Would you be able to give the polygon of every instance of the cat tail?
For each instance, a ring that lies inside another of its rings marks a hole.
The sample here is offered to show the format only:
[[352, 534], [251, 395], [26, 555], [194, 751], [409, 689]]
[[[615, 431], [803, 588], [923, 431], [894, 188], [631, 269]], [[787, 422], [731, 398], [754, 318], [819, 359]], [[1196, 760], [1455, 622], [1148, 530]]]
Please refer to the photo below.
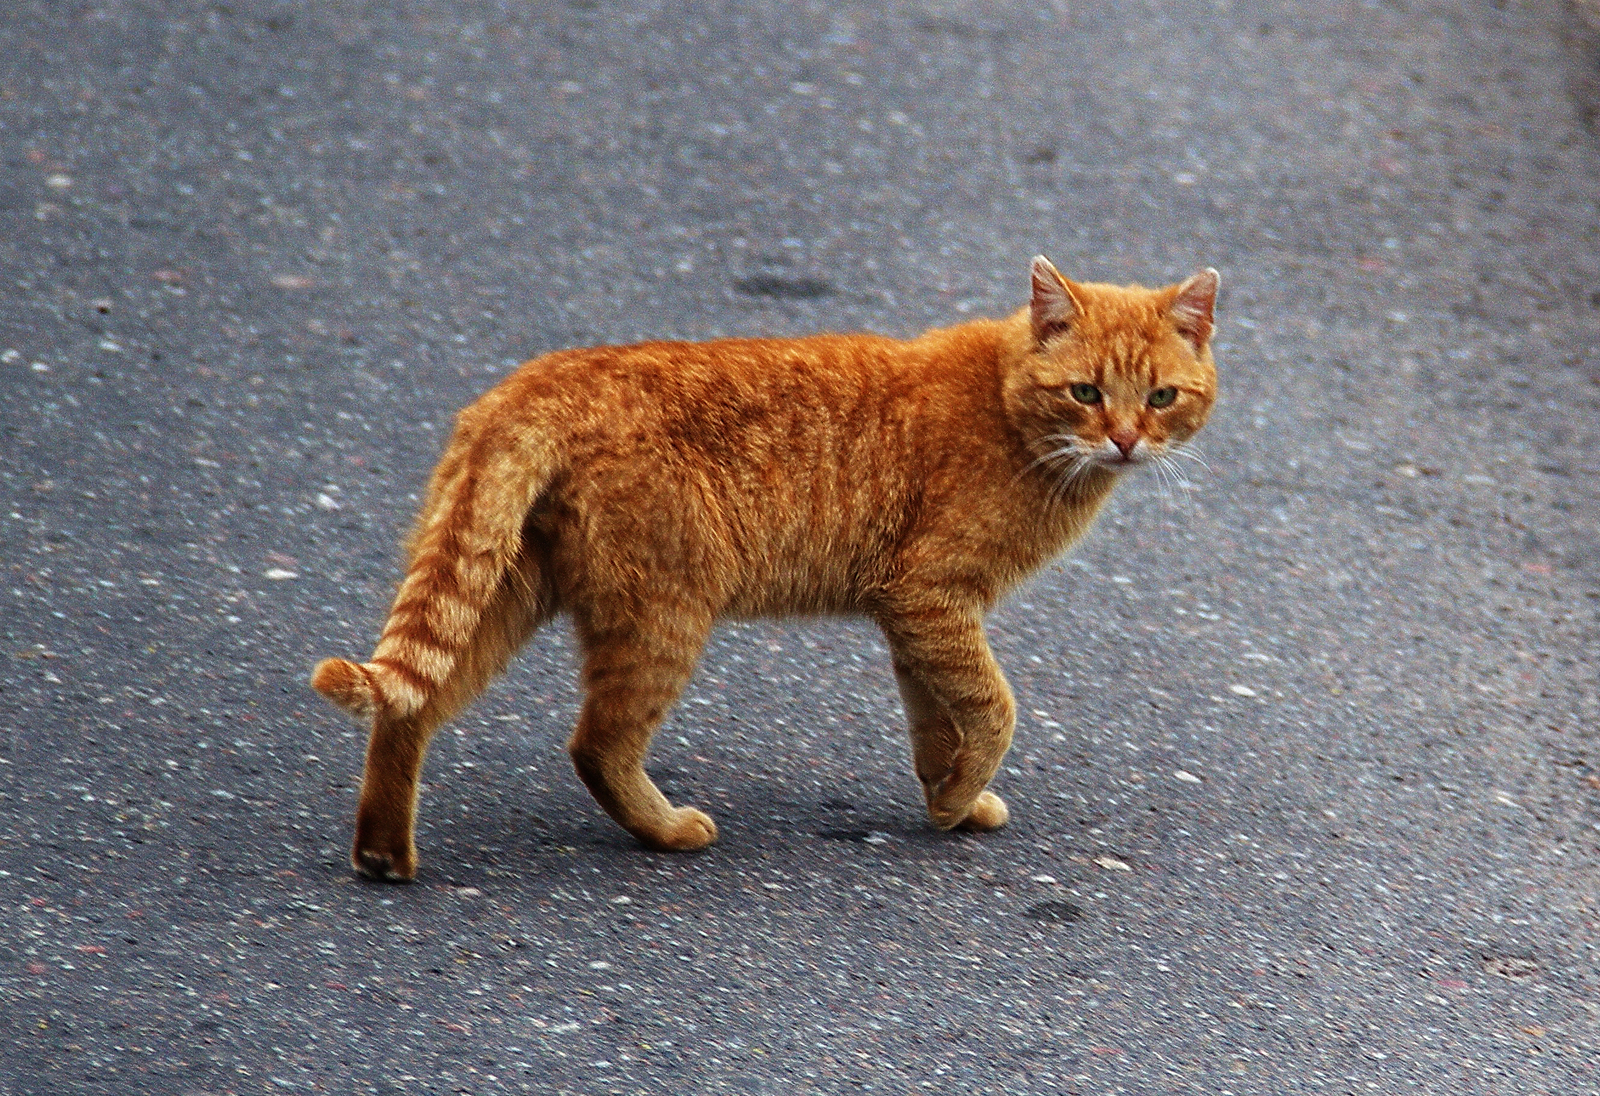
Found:
[[400, 720], [417, 714], [437, 696], [447, 705], [453, 677], [473, 644], [483, 613], [504, 582], [526, 577], [512, 571], [523, 548], [522, 531], [527, 514], [556, 474], [555, 454], [539, 440], [472, 428], [471, 409], [464, 413], [447, 455], [435, 472], [409, 548], [409, 565], [372, 658], [362, 664], [332, 657], [317, 665], [310, 680], [314, 690], [362, 720], [378, 715]]

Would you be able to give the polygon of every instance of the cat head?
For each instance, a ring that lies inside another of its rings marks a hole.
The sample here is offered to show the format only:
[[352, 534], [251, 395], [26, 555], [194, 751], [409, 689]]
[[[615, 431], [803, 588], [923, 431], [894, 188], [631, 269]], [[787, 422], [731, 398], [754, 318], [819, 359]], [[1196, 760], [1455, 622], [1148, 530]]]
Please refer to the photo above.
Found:
[[1157, 289], [1071, 282], [1041, 255], [1032, 262], [1032, 294], [1027, 313], [1029, 346], [1007, 380], [1007, 403], [1043, 465], [1060, 477], [1074, 477], [1094, 468], [1117, 472], [1162, 459], [1183, 446], [1206, 421], [1216, 394], [1216, 375], [1209, 346], [1219, 274], [1210, 268], [1173, 286]]

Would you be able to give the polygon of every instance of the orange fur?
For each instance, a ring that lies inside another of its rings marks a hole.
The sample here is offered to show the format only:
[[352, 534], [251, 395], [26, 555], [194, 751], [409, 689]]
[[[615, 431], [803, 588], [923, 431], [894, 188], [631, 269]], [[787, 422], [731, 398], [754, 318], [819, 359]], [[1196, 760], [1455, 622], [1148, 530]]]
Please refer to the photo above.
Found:
[[991, 829], [1007, 821], [1007, 807], [986, 787], [1011, 741], [1014, 701], [983, 636], [982, 617], [1001, 595], [1084, 533], [1122, 470], [1174, 451], [1205, 422], [1216, 388], [1208, 343], [1217, 281], [1214, 270], [1161, 290], [1067, 282], [1043, 258], [1034, 260], [1031, 304], [1007, 319], [970, 322], [903, 341], [863, 334], [563, 350], [528, 363], [464, 411], [428, 489], [394, 607], [370, 662], [323, 661], [311, 682], [323, 695], [372, 723], [353, 854], [356, 869], [375, 878], [409, 879], [417, 867], [412, 831], [419, 768], [434, 729], [478, 693], [540, 623], [569, 612], [582, 647], [585, 703], [568, 749], [578, 773], [602, 807], [647, 847], [672, 851], [701, 848], [716, 838], [710, 817], [667, 802], [643, 771], [649, 738], [684, 686], [716, 619], [791, 613], [854, 613], [875, 618], [887, 638], [911, 728], [914, 766], [936, 826]]

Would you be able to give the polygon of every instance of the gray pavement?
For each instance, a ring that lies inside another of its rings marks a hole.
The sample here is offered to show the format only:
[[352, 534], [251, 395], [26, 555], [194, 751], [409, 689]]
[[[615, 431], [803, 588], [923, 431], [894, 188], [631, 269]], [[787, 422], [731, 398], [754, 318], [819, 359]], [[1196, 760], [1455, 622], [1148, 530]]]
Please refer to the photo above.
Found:
[[[1600, 650], [1600, 151], [1597, 35], [1559, 2], [666, 4], [10, 1], [0, 33], [0, 1093], [1539, 1093], [1600, 1093]], [[524, 357], [598, 341], [865, 328], [900, 334], [1021, 304], [1028, 257], [1042, 251], [1075, 277], [1156, 283], [1214, 264], [1225, 274], [1217, 349], [1224, 391], [1191, 492], [1128, 483], [1088, 542], [995, 613], [991, 631], [1020, 700], [1018, 743], [999, 783], [1015, 822], [989, 837], [939, 835], [924, 824], [883, 646], [864, 624], [829, 621], [726, 627], [658, 745], [652, 770], [671, 795], [715, 814], [722, 842], [691, 858], [643, 853], [581, 791], [561, 748], [576, 706], [570, 638], [555, 628], [433, 748], [421, 816], [422, 873], [410, 888], [362, 884], [345, 863], [363, 738], [303, 685], [315, 658], [368, 650], [396, 575], [396, 544], [455, 410]]]

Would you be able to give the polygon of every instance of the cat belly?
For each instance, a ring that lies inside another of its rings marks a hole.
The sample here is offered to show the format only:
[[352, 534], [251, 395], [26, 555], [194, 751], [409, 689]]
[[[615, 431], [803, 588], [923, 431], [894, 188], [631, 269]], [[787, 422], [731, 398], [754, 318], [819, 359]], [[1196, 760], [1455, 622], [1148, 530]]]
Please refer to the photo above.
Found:
[[726, 541], [685, 544], [680, 541], [654, 552], [649, 540], [635, 540], [624, 549], [614, 543], [589, 541], [581, 549], [567, 542], [552, 555], [559, 604], [573, 612], [622, 610], [625, 606], [656, 602], [676, 603], [710, 613], [714, 618], [748, 619], [794, 615], [853, 614], [869, 612], [873, 599], [859, 567], [838, 565], [835, 561], [805, 554], [743, 553]]
[[870, 599], [841, 575], [818, 574], [809, 569], [796, 568], [781, 575], [765, 576], [765, 581], [742, 588], [721, 607], [718, 617], [748, 619], [794, 615], [859, 615], [870, 611]]

